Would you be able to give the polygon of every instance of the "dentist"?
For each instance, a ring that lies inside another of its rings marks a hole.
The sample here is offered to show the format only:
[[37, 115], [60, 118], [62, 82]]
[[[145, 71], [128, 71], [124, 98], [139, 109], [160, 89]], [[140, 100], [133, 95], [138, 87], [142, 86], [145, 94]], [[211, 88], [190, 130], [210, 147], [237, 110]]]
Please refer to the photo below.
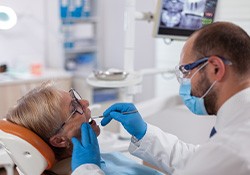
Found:
[[[177, 78], [180, 83], [180, 95], [185, 105], [194, 113], [198, 115], [216, 115], [216, 123], [210, 138], [207, 142], [201, 145], [195, 145], [184, 143], [175, 136], [147, 123], [143, 120], [139, 112], [131, 114], [125, 116], [121, 113], [136, 110], [136, 107], [130, 103], [118, 103], [113, 105], [104, 112], [104, 119], [100, 122], [104, 127], [113, 119], [118, 120], [132, 136], [129, 151], [132, 155], [136, 156], [158, 167], [166, 173], [176, 175], [219, 175], [223, 174], [232, 175], [238, 174], [242, 175], [246, 175], [250, 174], [250, 138], [250, 68], [250, 38], [248, 34], [237, 25], [227, 22], [215, 22], [195, 32], [186, 42], [182, 50], [180, 63], [177, 67], [176, 72]], [[85, 165], [82, 163], [77, 166], [76, 171], [81, 172]], [[76, 156], [72, 159], [83, 160], [84, 156]], [[82, 152], [85, 148], [79, 149], [74, 147], [74, 151]]]

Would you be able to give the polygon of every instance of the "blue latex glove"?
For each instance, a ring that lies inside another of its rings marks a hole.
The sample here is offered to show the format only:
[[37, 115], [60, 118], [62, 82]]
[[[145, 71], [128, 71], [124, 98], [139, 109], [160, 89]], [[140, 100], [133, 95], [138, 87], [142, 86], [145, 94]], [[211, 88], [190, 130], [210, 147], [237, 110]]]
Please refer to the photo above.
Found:
[[76, 138], [73, 137], [72, 139], [73, 147], [72, 159], [71, 166], [73, 172], [79, 165], [90, 163], [98, 165], [100, 168], [100, 153], [99, 146], [98, 142], [97, 137], [90, 125], [87, 123], [83, 123], [81, 126], [81, 141], [80, 141]]
[[123, 126], [130, 134], [134, 136], [138, 139], [140, 140], [145, 134], [147, 129], [147, 125], [144, 121], [139, 113], [139, 112], [134, 113], [130, 114], [123, 114], [121, 113], [137, 110], [135, 106], [131, 103], [117, 103], [115, 104], [114, 104], [106, 110], [103, 114], [104, 118], [102, 119], [101, 124], [103, 126], [107, 125], [112, 119], [114, 119], [120, 122]]

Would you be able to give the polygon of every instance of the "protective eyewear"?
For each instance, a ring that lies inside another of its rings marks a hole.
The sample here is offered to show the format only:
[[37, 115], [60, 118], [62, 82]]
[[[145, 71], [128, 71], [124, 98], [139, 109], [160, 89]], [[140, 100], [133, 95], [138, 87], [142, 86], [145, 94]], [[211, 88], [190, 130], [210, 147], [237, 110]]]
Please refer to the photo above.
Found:
[[[191, 71], [195, 68], [201, 65], [202, 64], [207, 62], [210, 56], [208, 56], [206, 57], [200, 58], [200, 59], [192, 63], [187, 64], [178, 66], [176, 66], [175, 71], [176, 76], [178, 81], [179, 82], [181, 83], [184, 77], [185, 79], [189, 74], [190, 76]], [[225, 64], [230, 65], [232, 65], [231, 61], [228, 60], [222, 57], [218, 56], [216, 57], [219, 57]]]

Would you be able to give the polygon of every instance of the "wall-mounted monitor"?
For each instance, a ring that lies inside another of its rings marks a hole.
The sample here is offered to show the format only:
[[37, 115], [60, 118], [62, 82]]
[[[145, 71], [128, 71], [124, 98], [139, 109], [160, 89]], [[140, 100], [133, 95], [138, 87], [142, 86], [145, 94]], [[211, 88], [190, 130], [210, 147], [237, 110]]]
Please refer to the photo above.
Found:
[[157, 8], [154, 17], [155, 24], [154, 27], [154, 37], [160, 37], [174, 39], [185, 40], [189, 36], [196, 30], [200, 28], [205, 25], [211, 24], [213, 22], [217, 3], [217, 0], [158, 0]]

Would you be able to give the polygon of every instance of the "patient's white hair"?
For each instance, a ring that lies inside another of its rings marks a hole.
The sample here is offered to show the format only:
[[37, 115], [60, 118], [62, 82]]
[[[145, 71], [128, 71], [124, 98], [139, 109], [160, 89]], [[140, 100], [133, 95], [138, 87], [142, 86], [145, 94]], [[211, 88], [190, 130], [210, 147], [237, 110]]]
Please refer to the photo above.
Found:
[[[55, 86], [55, 82], [46, 82], [40, 86], [33, 89], [17, 101], [17, 103], [14, 107], [9, 110], [5, 117], [9, 121], [25, 127], [31, 130], [41, 137], [43, 140], [49, 144], [49, 138], [54, 135], [63, 122], [62, 119], [65, 114], [62, 111], [61, 107], [63, 102], [61, 93]], [[56, 155], [60, 155], [58, 148], [52, 148], [56, 154]]]

